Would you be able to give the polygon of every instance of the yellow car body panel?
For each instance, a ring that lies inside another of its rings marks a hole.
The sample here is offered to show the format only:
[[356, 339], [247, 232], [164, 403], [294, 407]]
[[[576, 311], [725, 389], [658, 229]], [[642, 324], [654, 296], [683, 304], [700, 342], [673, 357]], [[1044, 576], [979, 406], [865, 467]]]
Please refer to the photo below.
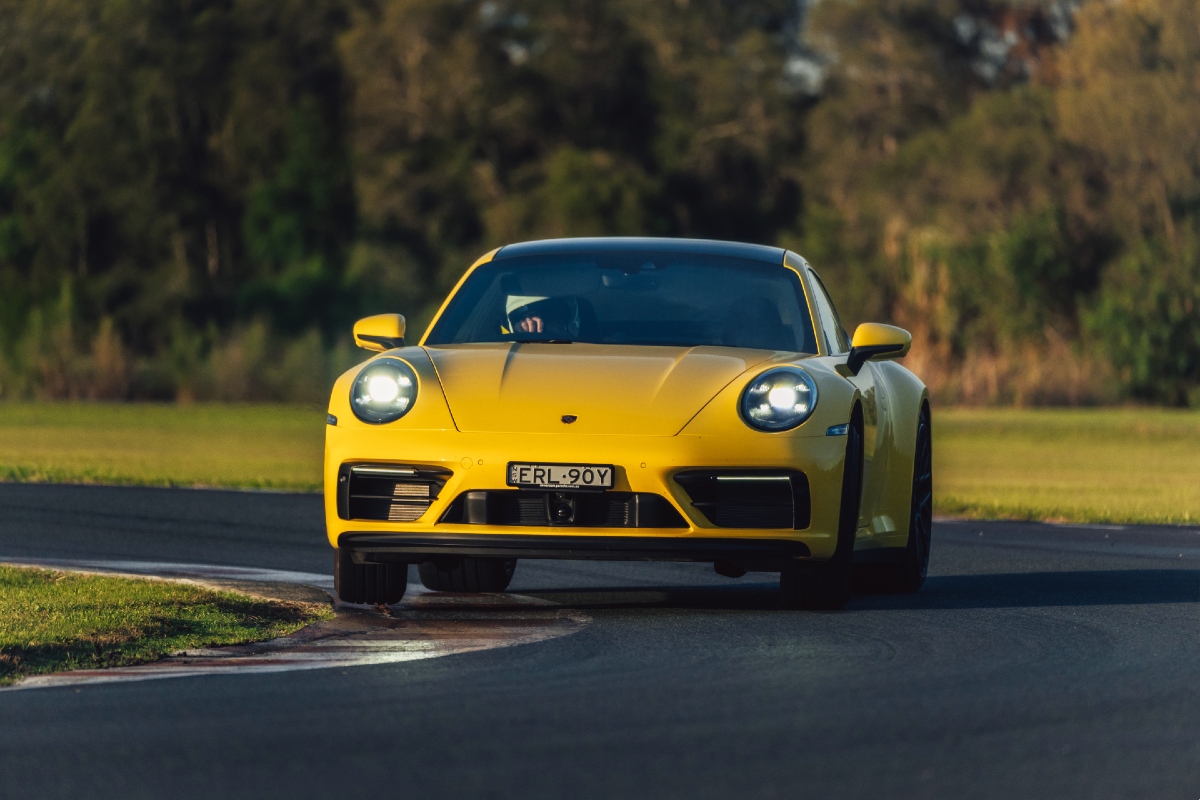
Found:
[[[917, 419], [928, 394], [920, 380], [894, 361], [869, 362], [858, 377], [839, 373], [847, 357], [818, 334], [818, 355], [724, 347], [642, 347], [622, 345], [517, 343], [425, 345], [450, 301], [448, 297], [419, 343], [374, 356], [404, 361], [417, 376], [417, 397], [410, 411], [395, 422], [381, 425], [361, 422], [350, 407], [351, 388], [363, 364], [339, 377], [330, 396], [324, 467], [326, 526], [330, 544], [337, 548], [342, 535], [403, 534], [478, 536], [657, 538], [674, 540], [741, 539], [802, 541], [813, 559], [830, 558], [836, 545], [846, 439], [829, 431], [849, 423], [856, 407], [864, 409], [865, 480], [855, 549], [899, 548], [907, 542]], [[657, 528], [492, 525], [441, 521], [451, 503], [468, 492], [508, 490], [508, 462], [611, 464], [614, 468], [613, 492], [647, 492], [664, 497], [686, 522], [683, 527]], [[717, 527], [699, 511], [674, 477], [684, 470], [716, 468], [788, 469], [806, 474], [812, 503], [809, 524], [801, 530]], [[338, 508], [339, 477], [345, 465], [357, 463], [438, 468], [448, 475], [439, 495], [419, 518], [408, 521], [343, 519]], [[816, 381], [820, 396], [813, 414], [796, 428], [773, 434], [750, 428], [738, 415], [739, 398], [749, 382], [768, 367], [799, 365]], [[788, 252], [779, 265], [799, 276], [815, 321], [814, 284], [805, 261]], [[469, 268], [450, 295], [458, 291], [473, 271], [497, 255], [493, 250]]]
[[562, 345], [489, 343], [425, 348], [432, 359], [443, 387], [452, 399], [449, 403], [457, 428], [463, 432], [562, 433], [561, 415], [573, 414], [578, 417], [569, 434], [626, 434], [660, 436], [675, 435], [715, 394], [755, 364], [766, 360], [772, 352], [726, 348], [646, 347], [575, 344], [565, 358]]

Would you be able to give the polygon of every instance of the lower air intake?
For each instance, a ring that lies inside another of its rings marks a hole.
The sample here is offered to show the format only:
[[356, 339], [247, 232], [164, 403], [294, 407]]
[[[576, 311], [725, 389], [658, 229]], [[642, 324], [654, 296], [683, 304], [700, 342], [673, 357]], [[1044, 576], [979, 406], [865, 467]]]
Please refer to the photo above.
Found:
[[562, 526], [592, 528], [687, 528], [687, 523], [679, 513], [664, 497], [651, 493], [609, 492], [568, 492], [509, 490], [467, 492], [457, 496], [439, 521], [447, 523], [511, 526]]
[[802, 530], [809, 526], [811, 513], [808, 481], [804, 473], [796, 471], [744, 470], [691, 470], [675, 474], [674, 479], [686, 492], [695, 508], [715, 526], [725, 528]]
[[343, 465], [339, 472], [338, 499], [338, 512], [341, 519], [410, 522], [421, 518], [438, 495], [450, 475], [448, 471], [424, 467], [412, 467], [397, 465]]

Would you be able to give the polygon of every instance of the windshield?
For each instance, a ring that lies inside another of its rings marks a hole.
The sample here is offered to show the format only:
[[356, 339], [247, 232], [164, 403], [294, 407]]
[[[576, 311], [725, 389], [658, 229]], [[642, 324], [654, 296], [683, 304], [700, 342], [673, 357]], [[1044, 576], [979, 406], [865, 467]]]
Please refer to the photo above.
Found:
[[495, 342], [578, 342], [604, 344], [741, 347], [817, 353], [812, 323], [797, 274], [779, 265], [732, 257], [695, 254], [629, 251], [536, 255], [497, 259], [476, 269], [457, 292], [427, 338], [428, 345]]

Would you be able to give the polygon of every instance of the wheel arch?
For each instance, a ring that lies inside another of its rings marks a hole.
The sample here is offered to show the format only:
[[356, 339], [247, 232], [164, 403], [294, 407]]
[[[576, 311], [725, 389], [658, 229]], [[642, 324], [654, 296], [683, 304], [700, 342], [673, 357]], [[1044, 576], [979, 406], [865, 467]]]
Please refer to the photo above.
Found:
[[[861, 396], [856, 392], [853, 400], [849, 417], [849, 425], [857, 430], [860, 449], [865, 448], [865, 421], [863, 407], [863, 402]], [[859, 466], [859, 472], [860, 488], [862, 483], [865, 458], [865, 453], [860, 453]]]
[[931, 403], [927, 386], [914, 374], [895, 362], [886, 362], [881, 372], [887, 383], [887, 391], [891, 401], [891, 416], [892, 434], [890, 438], [889, 467], [881, 508], [895, 523], [895, 530], [887, 536], [886, 546], [905, 546], [909, 532], [909, 516], [918, 423], [922, 410], [930, 407]]
[[856, 391], [849, 418], [849, 425], [856, 430], [859, 450], [858, 459], [858, 518], [856, 525], [861, 526], [863, 512], [862, 503], [865, 486], [865, 422], [862, 398]]

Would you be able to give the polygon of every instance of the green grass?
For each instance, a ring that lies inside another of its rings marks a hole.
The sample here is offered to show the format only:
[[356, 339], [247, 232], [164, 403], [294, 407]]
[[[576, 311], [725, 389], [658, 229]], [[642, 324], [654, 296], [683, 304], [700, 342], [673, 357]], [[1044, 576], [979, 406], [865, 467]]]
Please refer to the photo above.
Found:
[[[939, 409], [935, 411], [936, 510], [939, 514], [986, 518], [1048, 519], [1082, 522], [1200, 523], [1200, 412], [1132, 408], [1088, 410]], [[296, 406], [61, 404], [0, 404], [0, 480], [247, 488], [319, 491], [325, 413]]]
[[78, 574], [0, 565], [0, 684], [8, 684], [24, 676], [76, 669], [93, 669], [154, 661], [179, 650], [266, 640], [290, 633], [313, 621], [332, 616], [327, 606], [259, 600], [228, 592], [216, 592], [184, 584], [152, 580]]
[[1039, 410], [958, 409], [934, 411], [935, 510], [942, 514], [979, 518], [1039, 519], [1077, 522], [1194, 524], [1200, 521], [1200, 412], [1151, 409]]
[[193, 486], [320, 491], [325, 419], [324, 410], [295, 406], [48, 403], [0, 403], [0, 481], [114, 484], [118, 485]]

